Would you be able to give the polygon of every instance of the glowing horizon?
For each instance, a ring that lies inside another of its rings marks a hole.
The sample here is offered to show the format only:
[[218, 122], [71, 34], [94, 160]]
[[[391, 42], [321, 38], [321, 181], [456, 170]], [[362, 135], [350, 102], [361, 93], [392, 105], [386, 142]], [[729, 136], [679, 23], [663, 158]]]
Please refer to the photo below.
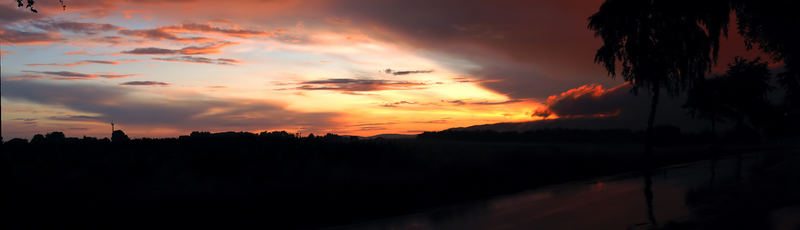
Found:
[[[608, 78], [600, 65], [593, 64], [593, 54], [600, 43], [585, 26], [585, 18], [599, 7], [601, 0], [585, 0], [522, 2], [503, 2], [488, 8], [482, 2], [414, 1], [363, 2], [346, 0], [295, 1], [291, 0], [226, 2], [209, 0], [157, 1], [122, 0], [102, 1], [68, 0], [65, 12], [56, 2], [37, 1], [38, 15], [16, 6], [13, 1], [0, 3], [0, 37], [2, 44], [2, 134], [4, 138], [30, 138], [33, 134], [61, 131], [70, 136], [109, 136], [110, 120], [133, 137], [163, 137], [183, 135], [193, 131], [278, 131], [369, 136], [388, 133], [409, 134], [491, 123], [533, 121], [541, 118], [536, 112], [548, 111], [549, 98], [579, 89], [594, 90], [605, 94], [601, 85], [613, 92], [623, 81]], [[722, 51], [720, 63], [733, 56]], [[572, 112], [560, 110], [567, 118]]]
[[[3, 10], [22, 15], [3, 29], [3, 136], [28, 138], [35, 133], [61, 131], [70, 136], [108, 136], [110, 120], [133, 137], [160, 137], [181, 135], [194, 131], [247, 131], [284, 130], [292, 132], [370, 136], [385, 133], [411, 134], [477, 124], [534, 120], [531, 113], [543, 105], [532, 99], [515, 99], [479, 85], [483, 78], [469, 75], [472, 70], [482, 67], [477, 63], [428, 50], [413, 49], [401, 43], [393, 43], [363, 32], [346, 20], [328, 17], [317, 22], [303, 21], [287, 27], [284, 22], [275, 25], [203, 19], [179, 22], [172, 15], [156, 13], [148, 4], [121, 3], [99, 15], [87, 15], [99, 9], [89, 5], [73, 4], [65, 12], [47, 11], [37, 15], [4, 3]], [[51, 90], [47, 95], [19, 91]], [[123, 116], [118, 113], [133, 114], [142, 118]], [[91, 98], [96, 94], [107, 98]]]

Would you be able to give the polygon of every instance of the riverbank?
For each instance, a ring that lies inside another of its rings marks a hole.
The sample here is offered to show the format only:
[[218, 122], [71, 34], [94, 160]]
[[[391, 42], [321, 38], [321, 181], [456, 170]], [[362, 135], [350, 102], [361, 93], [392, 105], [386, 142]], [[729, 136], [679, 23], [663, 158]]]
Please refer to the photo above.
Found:
[[[157, 223], [165, 227], [268, 227], [290, 229], [309, 229], [349, 224], [418, 212], [429, 208], [487, 198], [570, 181], [639, 170], [643, 167], [641, 163], [641, 145], [633, 143], [511, 143], [407, 140], [362, 140], [332, 136], [307, 138], [279, 135], [227, 134], [223, 137], [203, 136], [175, 139], [139, 139], [124, 143], [99, 143], [89, 142], [16, 145], [2, 145], [8, 189], [4, 190], [11, 225], [47, 228], [77, 227], [100, 228], [135, 228], [152, 227]], [[708, 145], [678, 145], [657, 147], [654, 158], [657, 165], [668, 165], [699, 160], [726, 153], [757, 150], [786, 149], [789, 144], [727, 146], [718, 154], [709, 154]]]

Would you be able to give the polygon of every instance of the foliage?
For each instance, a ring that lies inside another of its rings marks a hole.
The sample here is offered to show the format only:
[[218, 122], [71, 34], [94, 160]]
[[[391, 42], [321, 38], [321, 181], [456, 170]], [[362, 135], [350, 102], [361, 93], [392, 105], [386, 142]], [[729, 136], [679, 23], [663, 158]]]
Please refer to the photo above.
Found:
[[[23, 7], [28, 8], [31, 12], [36, 13], [38, 13], [38, 11], [34, 6], [34, 4], [37, 2], [34, 0], [25, 0], [23, 4], [23, 0], [16, 0], [18, 7]], [[63, 10], [66, 10], [66, 5], [63, 0], [58, 0], [59, 3]]]
[[[363, 139], [333, 135], [301, 137], [284, 132], [242, 133], [218, 133], [197, 132], [178, 138], [150, 139], [133, 139], [126, 143], [94, 138], [67, 138], [58, 142], [28, 143], [24, 140], [10, 141], [2, 145], [0, 178], [3, 182], [3, 207], [14, 211], [8, 214], [10, 229], [25, 228], [40, 229], [73, 227], [114, 229], [123, 228], [140, 229], [156, 223], [163, 227], [180, 228], [204, 227], [249, 228], [257, 226], [281, 229], [314, 228], [358, 222], [384, 217], [412, 213], [416, 210], [489, 197], [549, 184], [628, 171], [639, 168], [638, 152], [625, 150], [625, 145], [609, 144], [604, 148], [594, 149], [567, 143], [562, 146], [581, 147], [587, 150], [576, 150], [541, 144], [412, 140]], [[662, 165], [695, 160], [703, 155], [690, 151], [683, 151], [678, 154], [663, 155]]]
[[[717, 56], [719, 49], [719, 39], [721, 35], [726, 35], [730, 8], [725, 0], [696, 1], [684, 0], [669, 1], [659, 0], [606, 0], [597, 12], [589, 18], [589, 28], [595, 32], [595, 36], [602, 38], [604, 44], [597, 50], [595, 61], [603, 65], [612, 77], [621, 74], [624, 80], [630, 82], [635, 88], [644, 87], [654, 91], [663, 86], [671, 93], [676, 93], [705, 75], [710, 69]], [[622, 67], [621, 71], [617, 70], [618, 65]]]
[[716, 122], [722, 122], [726, 120], [733, 120], [741, 123], [747, 120], [752, 124], [765, 124], [770, 116], [774, 115], [772, 106], [767, 97], [768, 92], [773, 90], [769, 83], [771, 74], [767, 64], [758, 58], [751, 61], [737, 56], [732, 63], [728, 64], [729, 68], [724, 75], [702, 80], [689, 90], [687, 101], [684, 107], [688, 109], [692, 116], [708, 119], [712, 122], [712, 130]]

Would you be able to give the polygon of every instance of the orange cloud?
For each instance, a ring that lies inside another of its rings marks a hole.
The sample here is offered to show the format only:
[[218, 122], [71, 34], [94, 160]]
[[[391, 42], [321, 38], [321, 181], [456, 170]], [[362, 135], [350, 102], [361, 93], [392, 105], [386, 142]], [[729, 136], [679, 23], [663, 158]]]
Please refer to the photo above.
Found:
[[83, 49], [82, 49], [75, 51], [70, 51], [63, 54], [65, 55], [88, 55], [89, 53]]
[[619, 102], [630, 99], [629, 91], [632, 85], [625, 83], [609, 89], [604, 89], [600, 84], [589, 84], [568, 90], [560, 94], [552, 95], [547, 98], [547, 109], [542, 109], [535, 111], [533, 115], [546, 118], [554, 114], [561, 118], [578, 117], [595, 117], [616, 116], [620, 114], [624, 105]]

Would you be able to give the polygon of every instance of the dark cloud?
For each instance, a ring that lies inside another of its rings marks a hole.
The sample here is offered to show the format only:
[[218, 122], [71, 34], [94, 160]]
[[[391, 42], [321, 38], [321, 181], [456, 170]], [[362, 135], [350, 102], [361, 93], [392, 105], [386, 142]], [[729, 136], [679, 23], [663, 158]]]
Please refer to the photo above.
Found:
[[93, 35], [101, 32], [117, 30], [120, 27], [110, 24], [86, 23], [80, 22], [64, 21], [44, 20], [43, 20], [32, 23], [34, 27], [47, 31], [63, 31], [75, 33], [80, 33], [89, 35]]
[[179, 25], [165, 28], [183, 31], [211, 33], [221, 34], [231, 36], [241, 37], [260, 36], [270, 35], [270, 33], [264, 31], [260, 31], [243, 29], [230, 29], [217, 27], [207, 24], [189, 23]]
[[398, 124], [395, 122], [381, 122], [379, 123], [364, 123], [352, 125], [354, 127], [363, 127], [376, 126], [389, 125]]
[[403, 101], [400, 101], [396, 102], [383, 104], [380, 106], [385, 107], [398, 107], [399, 105], [410, 104], [417, 104], [417, 102]]
[[385, 69], [383, 72], [387, 74], [391, 74], [396, 76], [399, 75], [417, 74], [426, 73], [431, 73], [435, 71], [431, 70], [412, 70], [400, 71], [389, 69]]
[[93, 38], [90, 40], [97, 42], [106, 43], [114, 45], [119, 44], [123, 42], [122, 37], [118, 36], [102, 36], [104, 37], [97, 38]]
[[60, 64], [56, 63], [44, 64], [25, 64], [28, 66], [75, 66], [79, 65], [96, 64], [97, 64], [117, 65], [121, 63], [120, 62], [114, 61], [92, 60], [83, 60], [85, 61], [81, 61], [70, 63], [66, 63]]
[[132, 50], [124, 51], [121, 52], [125, 54], [144, 55], [166, 55], [179, 54], [179, 50], [168, 49], [162, 48], [150, 47], [146, 47], [148, 48], [136, 48]]
[[195, 42], [200, 41], [206, 41], [210, 39], [203, 37], [188, 37], [190, 38], [179, 37], [174, 33], [166, 30], [162, 28], [157, 28], [155, 29], [131, 30], [119, 30], [118, 33], [123, 35], [130, 36], [139, 37], [152, 40], [161, 40], [184, 41], [191, 41]]
[[399, 1], [370, 1], [342, 0], [333, 5], [331, 10], [343, 15], [364, 26], [375, 26], [381, 30], [372, 31], [374, 36], [387, 40], [399, 40], [411, 45], [477, 63], [481, 68], [464, 73], [482, 79], [497, 79], [503, 81], [480, 83], [492, 90], [517, 98], [544, 97], [583, 84], [600, 81], [604, 84], [611, 84], [615, 82], [606, 79], [602, 67], [594, 63], [594, 53], [601, 44], [586, 27], [588, 17], [595, 12], [603, 0], [588, 0], [495, 1], [490, 4], [479, 0], [454, 0], [432, 1], [419, 0]]
[[31, 32], [21, 31], [10, 29], [0, 29], [0, 41], [15, 44], [27, 45], [34, 44], [52, 43], [53, 42], [63, 41], [64, 39], [60, 37], [60, 34], [53, 32]]
[[494, 102], [486, 101], [479, 101], [459, 100], [441, 100], [441, 102], [443, 102], [458, 105], [499, 105], [515, 103], [524, 101], [523, 100], [515, 99], [510, 99], [512, 100]]
[[[48, 78], [56, 80], [86, 80], [98, 78], [122, 78], [136, 76], [135, 74], [90, 74], [68, 71], [21, 71], [25, 73], [30, 73], [41, 74], [45, 76], [24, 76], [23, 78], [29, 79], [42, 78]], [[13, 80], [19, 80], [18, 78]]]
[[524, 100], [515, 99], [511, 99], [513, 100], [502, 101], [496, 102], [484, 101], [472, 102], [469, 104], [478, 105], [496, 105], [509, 104], [514, 103], [521, 102]]
[[169, 83], [156, 81], [130, 81], [128, 82], [120, 83], [120, 85], [135, 86], [165, 86], [169, 85]]
[[166, 61], [177, 62], [196, 63], [207, 64], [230, 65], [236, 64], [240, 62], [234, 59], [224, 58], [211, 59], [211, 58], [192, 56], [178, 56], [180, 57], [158, 58], [153, 58], [153, 60]]
[[35, 14], [33, 14], [26, 9], [15, 7], [9, 4], [0, 4], [0, 24], [6, 25], [12, 23], [24, 20], [36, 18], [38, 16]]
[[301, 86], [294, 88], [301, 90], [324, 90], [347, 91], [351, 92], [368, 91], [391, 90], [399, 90], [422, 89], [425, 85], [424, 83], [404, 81], [381, 80], [373, 79], [353, 79], [340, 78], [336, 79], [331, 79], [311, 81], [301, 82]]
[[68, 115], [64, 116], [52, 116], [47, 118], [51, 120], [68, 121], [93, 121], [102, 119], [102, 117], [98, 116], [77, 115]]
[[75, 111], [98, 115], [92, 116], [63, 116], [64, 119], [77, 119], [101, 122], [113, 121], [128, 126], [139, 126], [143, 128], [162, 128], [167, 127], [180, 129], [186, 132], [200, 128], [211, 131], [250, 130], [257, 129], [278, 129], [327, 130], [335, 126], [334, 118], [339, 114], [331, 113], [304, 113], [287, 110], [280, 106], [262, 101], [229, 101], [210, 99], [186, 99], [182, 100], [166, 99], [161, 100], [141, 99], [134, 96], [135, 91], [131, 88], [115, 86], [101, 86], [83, 83], [54, 84], [45, 82], [29, 81], [11, 81], [2, 83], [3, 98], [23, 100], [46, 105], [62, 106]]
[[179, 49], [169, 49], [153, 47], [140, 48], [136, 48], [131, 50], [120, 52], [124, 54], [143, 55], [176, 55], [180, 54], [187, 55], [210, 54], [219, 53], [221, 48], [231, 45], [238, 44], [231, 42], [216, 42], [214, 43], [210, 43], [200, 46], [190, 46]]
[[[502, 131], [513, 130], [525, 130], [541, 128], [605, 129], [614, 129], [623, 128], [639, 130], [645, 128], [650, 106], [650, 95], [646, 92], [641, 92], [637, 95], [630, 92], [632, 86], [625, 84], [610, 88], [605, 88], [597, 84], [589, 84], [557, 94], [551, 95], [547, 101], [547, 109], [536, 110], [532, 115], [539, 117], [547, 117], [554, 114], [560, 118], [524, 123], [510, 123], [497, 125], [492, 127]], [[655, 124], [676, 125], [687, 131], [699, 131], [706, 127], [706, 122], [691, 118], [682, 107], [686, 97], [674, 97], [662, 96], [658, 106]]]
[[631, 85], [625, 84], [609, 89], [604, 89], [601, 85], [593, 84], [581, 86], [577, 88], [569, 90], [558, 95], [553, 95], [548, 98], [547, 104], [550, 111], [561, 117], [578, 116], [610, 115], [622, 112], [623, 107], [638, 106], [647, 105], [647, 98], [642, 97], [638, 97], [636, 101], [632, 100], [630, 93]]

